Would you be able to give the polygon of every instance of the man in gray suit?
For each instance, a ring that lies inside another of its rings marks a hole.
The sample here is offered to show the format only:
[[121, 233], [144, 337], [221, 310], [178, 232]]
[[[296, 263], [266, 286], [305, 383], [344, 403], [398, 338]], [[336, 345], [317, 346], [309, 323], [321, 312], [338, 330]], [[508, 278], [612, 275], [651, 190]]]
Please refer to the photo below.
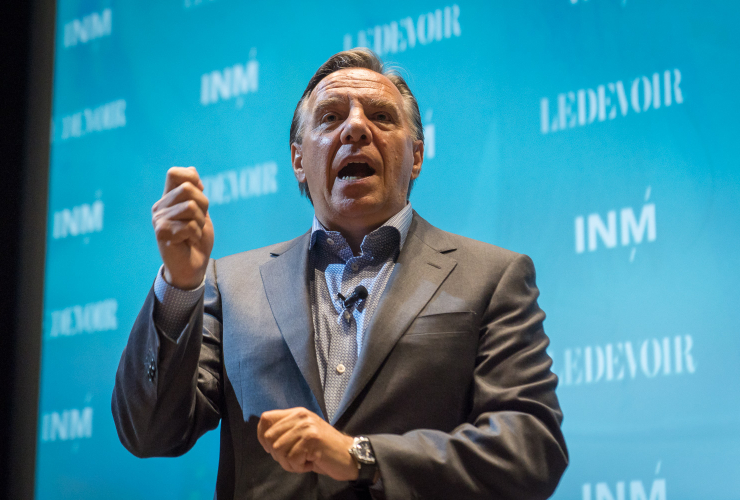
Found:
[[317, 71], [296, 107], [290, 137], [292, 165], [300, 187], [312, 202], [316, 213], [311, 231], [293, 240], [216, 260], [210, 259], [214, 233], [198, 173], [193, 167], [169, 169], [162, 198], [153, 206], [153, 222], [163, 265], [133, 328], [118, 370], [111, 404], [121, 443], [136, 456], [176, 456], [187, 452], [202, 434], [221, 423], [221, 445], [216, 498], [446, 499], [457, 498], [539, 499], [550, 496], [567, 464], [567, 451], [560, 428], [562, 417], [555, 394], [557, 377], [551, 372], [533, 265], [529, 257], [439, 230], [413, 212], [407, 194], [421, 171], [424, 153], [423, 131], [416, 101], [402, 77], [386, 71], [372, 52], [357, 49], [336, 54]]

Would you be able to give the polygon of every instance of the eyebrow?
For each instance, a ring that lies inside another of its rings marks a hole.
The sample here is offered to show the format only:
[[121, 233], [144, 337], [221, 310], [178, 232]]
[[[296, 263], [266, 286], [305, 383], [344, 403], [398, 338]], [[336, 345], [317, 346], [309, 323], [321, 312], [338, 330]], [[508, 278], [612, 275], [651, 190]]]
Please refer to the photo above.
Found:
[[370, 107], [389, 110], [396, 110], [396, 105], [394, 102], [387, 99], [379, 98], [369, 98], [368, 103]]
[[[364, 99], [361, 99], [365, 101], [365, 105], [371, 108], [396, 111], [396, 104], [392, 101], [387, 99], [374, 97], [371, 97]], [[314, 112], [319, 112], [337, 105], [346, 105], [348, 101], [346, 97], [338, 96], [334, 96], [332, 97], [328, 97], [319, 101], [315, 105]]]
[[320, 111], [324, 109], [338, 105], [342, 105], [347, 103], [347, 99], [343, 97], [336, 96], [334, 97], [330, 97], [323, 99], [315, 104], [314, 111]]

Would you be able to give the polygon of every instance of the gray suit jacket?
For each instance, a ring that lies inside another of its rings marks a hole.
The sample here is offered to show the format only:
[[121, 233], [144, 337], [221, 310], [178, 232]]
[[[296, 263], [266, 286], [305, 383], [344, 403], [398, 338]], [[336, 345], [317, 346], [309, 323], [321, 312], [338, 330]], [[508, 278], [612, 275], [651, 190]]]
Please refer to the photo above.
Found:
[[[562, 416], [555, 393], [557, 381], [545, 350], [549, 342], [541, 326], [545, 315], [538, 306], [534, 267], [529, 257], [439, 230], [415, 214], [409, 233], [383, 296], [367, 330], [361, 356], [332, 425], [347, 434], [369, 436], [377, 458], [387, 499], [451, 498], [544, 499], [552, 493], [568, 462], [567, 451], [560, 427]], [[167, 338], [153, 323], [154, 296], [151, 291], [134, 325], [117, 372], [111, 407], [121, 442], [137, 457], [174, 456], [186, 453], [201, 435], [221, 424], [221, 447], [216, 493], [217, 499], [354, 499], [363, 497], [346, 483], [312, 473], [296, 474], [284, 471], [259, 444], [255, 430], [262, 411], [303, 406], [320, 415], [326, 415], [316, 357], [308, 283], [308, 233], [291, 241], [222, 258], [208, 265], [205, 294], [177, 339]]]

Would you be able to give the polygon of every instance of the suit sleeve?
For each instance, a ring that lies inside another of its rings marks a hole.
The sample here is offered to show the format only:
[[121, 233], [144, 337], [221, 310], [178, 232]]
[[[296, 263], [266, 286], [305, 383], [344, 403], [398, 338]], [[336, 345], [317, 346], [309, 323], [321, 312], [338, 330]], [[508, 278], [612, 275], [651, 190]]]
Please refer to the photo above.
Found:
[[112, 399], [112, 414], [121, 443], [136, 457], [178, 456], [187, 452], [204, 433], [217, 427], [221, 416], [223, 394], [222, 387], [222, 330], [221, 301], [217, 286], [215, 261], [211, 259], [207, 270], [204, 296], [198, 302], [190, 314], [187, 323], [177, 337], [165, 335], [154, 323], [156, 300], [154, 290], [150, 291], [132, 329], [117, 370]]
[[375, 452], [387, 500], [415, 498], [518, 499], [545, 499], [552, 494], [568, 462], [567, 450], [560, 428], [562, 416], [555, 393], [558, 378], [550, 370], [552, 362], [545, 350], [549, 343], [542, 326], [545, 315], [537, 304], [538, 292], [533, 263], [527, 256], [519, 255], [509, 263], [491, 297], [480, 326], [479, 344], [473, 381], [471, 410], [468, 421], [449, 433], [424, 429], [414, 430], [401, 435], [378, 434], [369, 436]]

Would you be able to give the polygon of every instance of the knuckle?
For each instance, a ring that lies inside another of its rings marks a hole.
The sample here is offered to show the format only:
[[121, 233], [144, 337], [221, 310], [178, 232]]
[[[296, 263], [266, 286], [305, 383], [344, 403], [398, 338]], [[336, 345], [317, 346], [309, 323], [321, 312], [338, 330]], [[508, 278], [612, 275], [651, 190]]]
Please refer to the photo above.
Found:
[[169, 232], [169, 228], [167, 224], [162, 223], [162, 221], [156, 221], [155, 226], [154, 224], [155, 235], [160, 238], [166, 236]]

